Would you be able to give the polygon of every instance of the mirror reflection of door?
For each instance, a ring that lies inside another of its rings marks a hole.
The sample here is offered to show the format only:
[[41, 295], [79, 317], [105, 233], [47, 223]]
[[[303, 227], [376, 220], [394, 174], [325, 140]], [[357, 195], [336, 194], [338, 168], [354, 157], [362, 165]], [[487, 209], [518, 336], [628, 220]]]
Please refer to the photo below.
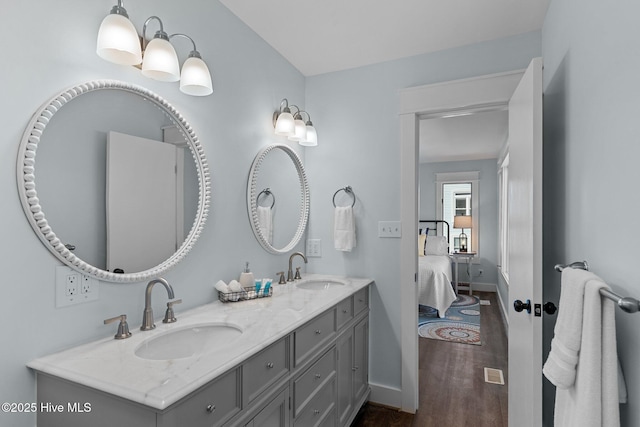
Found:
[[183, 149], [176, 145], [109, 131], [107, 145], [106, 223], [107, 227], [107, 269], [112, 272], [119, 268], [123, 273], [143, 271], [151, 266], [156, 265], [158, 260], [167, 259], [173, 254], [184, 239], [183, 214], [183, 160]]

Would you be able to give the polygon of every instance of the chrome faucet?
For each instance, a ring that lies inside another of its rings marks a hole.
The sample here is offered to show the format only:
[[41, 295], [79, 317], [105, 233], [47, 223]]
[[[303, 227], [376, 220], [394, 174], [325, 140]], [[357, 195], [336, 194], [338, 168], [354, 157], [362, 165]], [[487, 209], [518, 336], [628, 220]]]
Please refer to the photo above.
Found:
[[145, 306], [143, 314], [143, 320], [142, 325], [140, 329], [143, 331], [151, 330], [155, 328], [152, 306], [151, 305], [151, 294], [153, 286], [157, 283], [159, 283], [163, 285], [167, 291], [169, 299], [174, 299], [174, 293], [173, 289], [169, 283], [165, 279], [161, 278], [156, 278], [158, 279], [151, 280], [147, 285], [145, 293]]
[[293, 258], [297, 255], [303, 258], [304, 262], [307, 263], [307, 259], [305, 255], [303, 253], [299, 252], [295, 252], [290, 256], [289, 261], [287, 279], [288, 282], [291, 282], [295, 280], [301, 279], [300, 273], [299, 272], [299, 268], [296, 269], [296, 274], [294, 278], [292, 267]]

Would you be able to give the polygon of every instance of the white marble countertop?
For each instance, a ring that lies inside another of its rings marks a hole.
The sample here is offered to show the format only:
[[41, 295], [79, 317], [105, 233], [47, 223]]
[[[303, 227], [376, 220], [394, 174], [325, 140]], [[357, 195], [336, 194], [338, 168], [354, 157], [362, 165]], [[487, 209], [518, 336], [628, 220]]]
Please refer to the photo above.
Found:
[[[133, 336], [123, 340], [115, 340], [111, 334], [106, 338], [33, 360], [26, 365], [37, 371], [55, 376], [125, 398], [161, 410], [166, 408], [250, 357], [349, 296], [372, 283], [372, 279], [306, 274], [301, 282], [313, 280], [336, 280], [345, 282], [345, 286], [336, 286], [326, 290], [306, 290], [298, 288], [293, 284], [275, 285], [272, 297], [229, 303], [214, 302], [183, 312], [176, 307], [177, 323], [163, 324], [160, 319], [156, 319], [156, 329], [142, 332], [134, 325], [130, 325]], [[138, 357], [133, 353], [144, 341], [175, 330], [208, 323], [227, 323], [242, 329], [243, 333], [229, 344], [221, 341], [220, 345], [189, 357], [165, 360], [149, 360]]]

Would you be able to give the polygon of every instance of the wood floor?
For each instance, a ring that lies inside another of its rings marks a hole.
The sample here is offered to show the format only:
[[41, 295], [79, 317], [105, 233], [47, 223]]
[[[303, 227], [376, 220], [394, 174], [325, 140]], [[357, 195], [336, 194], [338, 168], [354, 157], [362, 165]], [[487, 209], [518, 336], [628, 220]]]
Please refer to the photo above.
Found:
[[[489, 300], [491, 305], [481, 305], [481, 337], [482, 345], [471, 345], [419, 338], [419, 408], [416, 414], [409, 414], [372, 404], [365, 404], [351, 427], [459, 427], [465, 426], [484, 427], [507, 427], [508, 400], [507, 356], [508, 352], [506, 335], [497, 299], [497, 293], [475, 292], [480, 299]], [[490, 384], [484, 381], [484, 367], [501, 369], [504, 375], [505, 385]]]

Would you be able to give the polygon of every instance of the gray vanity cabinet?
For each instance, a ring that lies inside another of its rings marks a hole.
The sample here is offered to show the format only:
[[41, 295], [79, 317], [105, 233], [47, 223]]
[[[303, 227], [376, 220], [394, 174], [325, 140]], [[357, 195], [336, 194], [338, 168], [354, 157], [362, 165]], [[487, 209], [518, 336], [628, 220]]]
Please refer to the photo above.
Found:
[[164, 410], [160, 410], [66, 380], [38, 372], [37, 377], [38, 402], [51, 402], [67, 405], [67, 402], [91, 402], [91, 413], [38, 413], [39, 427], [104, 427], [116, 425], [124, 427], [174, 427], [178, 426], [199, 427], [325, 427], [344, 426], [351, 423], [368, 397], [368, 286], [338, 303], [238, 365]]

